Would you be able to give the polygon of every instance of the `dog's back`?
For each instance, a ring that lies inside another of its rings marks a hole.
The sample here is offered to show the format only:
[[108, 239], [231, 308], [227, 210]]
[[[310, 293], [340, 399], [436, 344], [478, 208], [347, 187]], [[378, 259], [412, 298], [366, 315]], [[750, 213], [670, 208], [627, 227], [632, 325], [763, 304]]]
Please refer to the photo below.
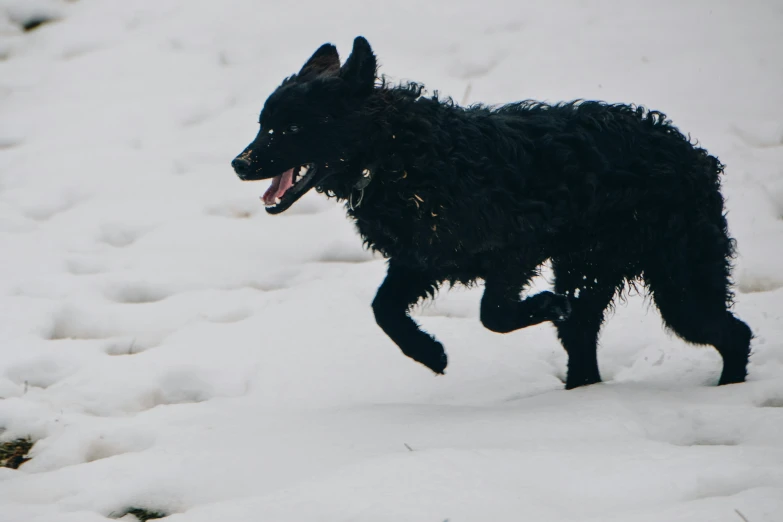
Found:
[[[723, 166], [704, 150], [695, 147], [662, 114], [631, 106], [586, 102], [550, 106], [536, 102], [523, 102], [494, 109], [478, 106], [465, 109], [431, 99], [420, 99], [407, 105], [399, 128], [397, 154], [407, 158], [404, 178], [378, 172], [378, 182], [367, 195], [366, 207], [354, 214], [365, 238], [391, 256], [413, 252], [431, 262], [465, 266], [473, 255], [536, 248], [548, 257], [589, 250], [622, 250], [625, 256], [642, 258], [695, 227], [724, 226], [718, 179]], [[417, 113], [427, 120], [410, 144], [405, 141], [406, 128]], [[392, 223], [376, 219], [377, 212], [405, 208]], [[392, 234], [382, 238], [381, 228]]]

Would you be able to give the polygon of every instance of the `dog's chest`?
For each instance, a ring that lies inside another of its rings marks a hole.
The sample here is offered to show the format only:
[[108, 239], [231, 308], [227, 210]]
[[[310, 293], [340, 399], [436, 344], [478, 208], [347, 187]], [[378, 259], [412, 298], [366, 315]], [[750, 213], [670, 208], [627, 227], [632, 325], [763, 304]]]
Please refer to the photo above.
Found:
[[366, 205], [351, 213], [356, 222], [357, 229], [368, 247], [388, 258], [404, 259], [412, 265], [447, 266], [459, 264], [461, 259], [466, 255], [459, 238], [454, 228], [455, 221], [444, 204], [417, 191], [399, 191], [392, 197], [385, 197], [367, 201]]

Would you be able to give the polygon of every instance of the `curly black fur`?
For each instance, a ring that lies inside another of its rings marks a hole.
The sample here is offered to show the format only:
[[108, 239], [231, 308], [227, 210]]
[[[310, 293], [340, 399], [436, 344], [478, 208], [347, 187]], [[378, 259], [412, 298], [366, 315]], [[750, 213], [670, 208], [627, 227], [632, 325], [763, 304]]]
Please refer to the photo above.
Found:
[[[728, 234], [719, 179], [725, 166], [682, 134], [662, 113], [630, 105], [581, 100], [553, 105], [529, 100], [497, 107], [478, 105], [462, 108], [449, 99], [423, 96], [423, 87], [413, 83], [397, 86], [377, 81], [375, 57], [367, 41], [359, 36], [349, 59], [341, 68], [335, 47], [321, 46], [298, 74], [289, 78], [269, 97], [260, 116], [260, 134], [232, 164], [242, 179], [265, 179], [304, 163], [318, 167], [310, 186], [344, 201], [366, 245], [389, 259], [387, 276], [372, 304], [378, 324], [405, 354], [441, 374], [448, 363], [442, 346], [409, 317], [409, 308], [444, 284], [485, 282], [480, 319], [487, 328], [503, 333], [551, 320], [569, 357], [567, 389], [600, 381], [596, 357], [597, 336], [607, 308], [625, 283], [642, 277], [667, 326], [688, 342], [713, 345], [724, 358], [721, 384], [744, 381], [752, 331], [733, 315], [730, 273], [735, 244]], [[554, 271], [554, 290], [520, 300], [520, 295], [543, 262], [551, 260]], [[295, 194], [269, 213], [281, 212], [302, 195]]]

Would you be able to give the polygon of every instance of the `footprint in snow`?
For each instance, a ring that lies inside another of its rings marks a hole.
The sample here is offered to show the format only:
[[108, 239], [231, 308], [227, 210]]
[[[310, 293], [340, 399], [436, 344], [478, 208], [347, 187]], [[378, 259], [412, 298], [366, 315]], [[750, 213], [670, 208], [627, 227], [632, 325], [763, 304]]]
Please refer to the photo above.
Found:
[[102, 347], [103, 351], [108, 355], [113, 356], [123, 356], [139, 354], [157, 346], [157, 344], [154, 340], [141, 337], [134, 337], [132, 338], [121, 338], [110, 340]]
[[774, 394], [771, 396], [762, 399], [757, 403], [759, 408], [783, 408], [783, 393], [779, 394]]
[[236, 308], [236, 309], [214, 312], [202, 315], [208, 322], [227, 324], [239, 322], [253, 316], [253, 311], [248, 308]]
[[683, 446], [737, 446], [741, 442], [733, 439], [725, 439], [718, 437], [704, 437], [702, 438], [696, 438], [686, 442], [674, 445]]
[[765, 184], [765, 189], [776, 211], [778, 220], [783, 220], [783, 180], [779, 180], [775, 182]]
[[492, 25], [486, 28], [484, 32], [485, 34], [490, 35], [502, 33], [518, 33], [523, 29], [525, 25], [523, 21], [519, 20], [511, 20], [498, 24]]
[[769, 275], [761, 274], [756, 274], [746, 271], [739, 274], [737, 280], [737, 286], [741, 293], [756, 293], [773, 291], [783, 287], [783, 279]]
[[160, 376], [154, 389], [140, 397], [140, 403], [143, 409], [147, 410], [158, 406], [167, 405], [195, 403], [203, 402], [214, 397], [214, 391], [212, 385], [207, 381], [198, 369], [181, 368], [164, 373]]
[[11, 22], [24, 32], [29, 32], [37, 29], [46, 24], [58, 21], [63, 18], [61, 11], [51, 4], [39, 2], [36, 2], [26, 6], [22, 3], [9, 7], [7, 14], [10, 22]]
[[783, 146], [783, 127], [777, 122], [771, 122], [766, 125], [757, 125], [753, 130], [740, 128], [736, 125], [731, 126], [733, 133], [743, 141], [745, 145], [755, 148], [762, 149], [779, 147]]
[[74, 364], [66, 359], [58, 357], [54, 358], [37, 357], [35, 358], [21, 361], [8, 367], [5, 372], [5, 376], [13, 383], [23, 388], [25, 392], [31, 388], [36, 388], [45, 389], [51, 386], [70, 375], [75, 368]]
[[119, 248], [130, 246], [145, 234], [149, 230], [117, 223], [109, 223], [102, 226], [98, 237], [98, 241]]
[[755, 483], [755, 481], [748, 482], [749, 478], [745, 476], [731, 477], [718, 476], [714, 477], [702, 477], [688, 488], [690, 491], [685, 492], [683, 500], [689, 500], [693, 501], [714, 498], [722, 498], [736, 496], [744, 492], [763, 485]]
[[154, 437], [148, 433], [134, 429], [134, 430], [123, 429], [119, 431], [102, 434], [87, 444], [84, 454], [84, 462], [92, 462], [124, 454], [138, 452], [145, 450], [153, 446], [154, 441]]
[[59, 192], [50, 192], [36, 195], [36, 201], [25, 204], [21, 211], [23, 215], [33, 220], [40, 222], [47, 221], [73, 208], [84, 200], [84, 196]]
[[19, 137], [5, 136], [0, 136], [0, 150], [10, 149], [18, 146], [22, 144], [23, 140]]
[[103, 322], [96, 321], [95, 318], [86, 313], [81, 312], [74, 309], [66, 308], [55, 315], [52, 326], [46, 338], [50, 340], [77, 339], [86, 340], [105, 339], [115, 337], [119, 334]]
[[206, 214], [234, 219], [249, 219], [259, 214], [264, 209], [259, 201], [251, 198], [244, 198], [240, 199], [236, 198], [206, 208]]
[[143, 282], [125, 282], [109, 285], [104, 291], [104, 296], [108, 299], [117, 303], [130, 304], [143, 304], [159, 302], [173, 294], [167, 289], [159, 285], [153, 285]]
[[350, 244], [346, 243], [332, 243], [325, 248], [315, 260], [316, 262], [327, 263], [362, 263], [374, 261], [376, 258], [372, 253], [362, 248], [359, 242], [355, 242]]
[[69, 273], [73, 275], [94, 275], [103, 272], [105, 269], [104, 264], [93, 257], [81, 257], [79, 258], [72, 258], [66, 261], [66, 268]]

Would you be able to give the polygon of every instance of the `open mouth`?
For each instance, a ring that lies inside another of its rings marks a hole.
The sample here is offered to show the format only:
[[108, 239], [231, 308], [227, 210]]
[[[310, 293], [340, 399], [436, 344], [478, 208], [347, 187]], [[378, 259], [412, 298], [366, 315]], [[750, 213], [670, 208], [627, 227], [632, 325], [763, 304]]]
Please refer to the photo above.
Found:
[[317, 168], [314, 164], [306, 164], [290, 169], [279, 175], [274, 177], [270, 186], [261, 198], [266, 206], [266, 211], [271, 214], [277, 214], [286, 210], [312, 187]]

